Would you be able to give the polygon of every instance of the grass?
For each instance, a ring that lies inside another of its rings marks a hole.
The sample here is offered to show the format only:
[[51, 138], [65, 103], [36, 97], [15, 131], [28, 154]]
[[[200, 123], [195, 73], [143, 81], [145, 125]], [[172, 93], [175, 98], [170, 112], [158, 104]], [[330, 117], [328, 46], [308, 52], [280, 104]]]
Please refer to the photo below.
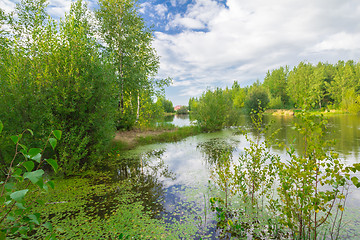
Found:
[[176, 127], [171, 124], [167, 124], [163, 123], [163, 124], [150, 128], [140, 130], [136, 130], [131, 134], [131, 132], [127, 132], [119, 133], [119, 135], [133, 135], [126, 138], [120, 138], [113, 141], [111, 148], [113, 150], [123, 151], [124, 150], [129, 150], [141, 145], [145, 145], [149, 144], [167, 142], [173, 142], [181, 140], [187, 137], [196, 135], [202, 132], [198, 126], [192, 126]]
[[198, 127], [194, 126], [186, 126], [184, 127], [180, 127], [176, 129], [175, 130], [175, 131], [164, 132], [158, 135], [147, 136], [143, 137], [139, 137], [137, 138], [137, 142], [141, 145], [163, 142], [173, 142], [181, 140], [189, 136], [193, 136], [202, 132], [200, 130]]

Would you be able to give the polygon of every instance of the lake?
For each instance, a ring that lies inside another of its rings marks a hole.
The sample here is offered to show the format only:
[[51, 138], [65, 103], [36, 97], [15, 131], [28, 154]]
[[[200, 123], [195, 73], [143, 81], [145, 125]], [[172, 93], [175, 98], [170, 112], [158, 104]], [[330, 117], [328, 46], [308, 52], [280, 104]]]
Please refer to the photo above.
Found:
[[[245, 129], [251, 136], [253, 131], [252, 123], [249, 117], [244, 115], [240, 121], [239, 127], [226, 129], [213, 133], [206, 133], [184, 139], [178, 142], [147, 145], [122, 153], [119, 160], [131, 162], [135, 164], [123, 166], [117, 170], [117, 177], [122, 178], [142, 172], [143, 178], [139, 180], [142, 187], [138, 190], [143, 192], [145, 203], [154, 211], [154, 217], [163, 217], [170, 221], [180, 221], [188, 217], [200, 219], [197, 223], [200, 229], [203, 229], [204, 233], [209, 233], [211, 238], [216, 238], [216, 231], [212, 220], [213, 214], [206, 212], [208, 204], [210, 171], [219, 156], [220, 152], [230, 146], [233, 150], [233, 160], [237, 161], [244, 148], [250, 145], [237, 128]], [[360, 139], [360, 117], [353, 115], [337, 115], [329, 117], [326, 138], [337, 140], [333, 150], [339, 153], [345, 164], [359, 163]], [[264, 123], [272, 125], [271, 129], [280, 129], [276, 139], [287, 144], [292, 143], [297, 151], [302, 148], [302, 143], [293, 127], [293, 116], [265, 116]], [[350, 191], [347, 202], [344, 220], [347, 224], [343, 236], [349, 239], [360, 235], [360, 223], [358, 219], [360, 212], [360, 191], [352, 187]], [[167, 121], [179, 126], [183, 126], [191, 124], [188, 116], [171, 116], [174, 118]], [[275, 145], [270, 149], [273, 153], [277, 154], [283, 159], [287, 158], [286, 150]], [[133, 172], [134, 167], [137, 171]]]

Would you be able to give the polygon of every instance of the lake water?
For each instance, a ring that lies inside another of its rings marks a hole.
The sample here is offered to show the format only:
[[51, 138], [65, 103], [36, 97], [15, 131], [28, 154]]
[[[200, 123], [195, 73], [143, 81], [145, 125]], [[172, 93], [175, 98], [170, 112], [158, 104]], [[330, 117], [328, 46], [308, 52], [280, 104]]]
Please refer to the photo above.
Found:
[[[118, 170], [118, 177], [140, 174], [144, 177], [139, 178], [139, 191], [143, 191], [145, 203], [153, 210], [155, 217], [164, 217], [169, 220], [180, 221], [188, 216], [200, 219], [199, 228], [204, 228], [205, 217], [209, 229], [203, 231], [213, 231], [212, 237], [216, 239], [216, 230], [211, 221], [212, 215], [204, 213], [204, 206], [208, 205], [210, 170], [218, 157], [221, 151], [231, 146], [233, 150], [233, 160], [237, 161], [244, 148], [249, 145], [244, 136], [235, 128], [230, 128], [214, 133], [208, 133], [190, 137], [178, 142], [157, 144], [142, 146], [130, 151], [122, 153], [121, 159], [128, 161], [133, 160], [134, 166], [127, 165]], [[360, 117], [352, 115], [329, 116], [328, 132], [325, 138], [337, 140], [333, 150], [339, 153], [341, 158], [347, 164], [358, 163], [360, 147]], [[360, 235], [360, 191], [354, 187], [350, 189], [344, 220], [347, 224], [344, 236], [357, 239]], [[287, 143], [292, 143], [297, 151], [303, 145], [293, 127], [293, 116], [266, 116], [264, 120], [266, 124], [272, 123], [272, 129], [280, 129], [277, 136], [278, 140]], [[242, 115], [239, 128], [246, 129], [251, 136], [253, 130], [250, 118]], [[182, 126], [191, 124], [187, 116], [175, 116], [171, 121], [174, 125]], [[276, 154], [280, 155], [283, 160], [287, 158], [285, 150], [275, 146], [270, 150]]]

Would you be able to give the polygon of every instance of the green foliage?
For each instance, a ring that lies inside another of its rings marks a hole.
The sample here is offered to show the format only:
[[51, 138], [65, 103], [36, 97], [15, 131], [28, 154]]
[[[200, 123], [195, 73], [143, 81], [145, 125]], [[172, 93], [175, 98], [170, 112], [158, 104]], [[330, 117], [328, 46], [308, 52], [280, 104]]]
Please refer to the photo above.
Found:
[[192, 105], [192, 117], [197, 121], [197, 125], [203, 129], [203, 131], [216, 131], [221, 129], [225, 126], [231, 125], [232, 105], [231, 99], [229, 93], [218, 88], [214, 91], [208, 90], [200, 97], [197, 103]]
[[187, 106], [180, 106], [182, 107], [175, 112], [178, 114], [188, 114], [189, 113], [188, 108]]
[[[149, 124], [150, 119], [158, 116], [162, 112], [160, 104], [152, 100], [154, 95], [160, 96], [164, 86], [168, 85], [172, 79], [153, 79], [157, 71], [159, 63], [157, 55], [152, 46], [153, 35], [139, 15], [134, 1], [100, 1], [96, 15], [100, 27], [93, 25], [96, 21], [84, 2], [80, 0], [72, 3], [70, 11], [59, 21], [54, 21], [47, 13], [45, 0], [24, 0], [17, 4], [14, 14], [18, 16], [14, 19], [0, 11], [0, 24], [9, 26], [1, 30], [0, 86], [0, 117], [3, 121], [7, 132], [11, 135], [27, 128], [34, 129], [36, 143], [46, 139], [46, 133], [52, 129], [59, 129], [64, 133], [63, 140], [54, 151], [59, 160], [60, 169], [67, 174], [93, 166], [101, 161], [113, 137], [115, 127], [131, 128], [137, 124], [141, 127]], [[7, 164], [6, 160], [11, 153], [11, 141], [1, 138], [0, 158], [1, 164]], [[100, 46], [98, 36], [101, 36], [106, 46]], [[57, 142], [50, 140], [51, 146], [55, 146]], [[28, 143], [28, 139], [23, 139], [24, 143]]]
[[254, 111], [258, 112], [267, 107], [269, 103], [269, 99], [268, 94], [264, 88], [258, 85], [260, 84], [256, 83], [250, 88], [249, 92], [245, 101], [245, 109], [246, 107], [248, 113], [250, 113], [253, 111]]
[[140, 123], [140, 127], [148, 125], [147, 117], [152, 116], [159, 106], [149, 106], [154, 103], [150, 99], [155, 95], [159, 97], [164, 87], [169, 85], [172, 79], [154, 79], [159, 67], [159, 59], [154, 48], [151, 45], [154, 38], [151, 29], [148, 28], [139, 13], [136, 1], [132, 0], [99, 0], [99, 8], [94, 12], [99, 23], [99, 34], [106, 45], [102, 47], [109, 56], [109, 60], [113, 67], [114, 82], [118, 91], [117, 97], [118, 107], [118, 116], [117, 129], [129, 129]]
[[[323, 134], [326, 130], [327, 120], [304, 109], [296, 115], [297, 122], [295, 127], [301, 135], [304, 146], [303, 151], [296, 153], [293, 147], [287, 149], [290, 159], [282, 159], [269, 153], [269, 145], [265, 142], [261, 142], [260, 138], [265, 132], [261, 131], [262, 115], [258, 114], [253, 115], [253, 121], [256, 129], [260, 131], [252, 138], [247, 137], [251, 147], [245, 149], [245, 153], [241, 155], [239, 165], [232, 165], [228, 153], [218, 159], [228, 159], [221, 168], [216, 167], [213, 176], [215, 184], [224, 194], [219, 197], [212, 197], [210, 201], [212, 208], [217, 214], [218, 227], [223, 230], [224, 234], [230, 234], [235, 237], [243, 237], [251, 235], [256, 238], [273, 238], [312, 239], [332, 237], [330, 238], [335, 239], [339, 236], [348, 188], [351, 183], [360, 188], [359, 179], [349, 173], [356, 173], [360, 168], [358, 163], [347, 167], [341, 162], [336, 153], [329, 151], [332, 142], [324, 140]], [[272, 191], [276, 186], [276, 192]]]
[[[275, 200], [272, 205], [281, 215], [282, 223], [291, 230], [293, 238], [304, 239], [317, 238], [320, 234], [320, 230], [323, 225], [329, 228], [329, 234], [335, 234], [339, 229], [342, 214], [344, 210], [346, 198], [346, 192], [350, 183], [350, 175], [345, 173], [349, 171], [338, 158], [338, 154], [331, 152], [327, 150], [331, 142], [324, 141], [323, 135], [326, 128], [327, 121], [321, 116], [315, 115], [311, 115], [305, 110], [296, 115], [299, 121], [295, 126], [297, 130], [301, 133], [304, 143], [304, 149], [302, 153], [295, 154], [294, 149], [290, 147], [287, 151], [291, 160], [276, 162], [277, 170], [280, 184], [278, 188], [279, 199]], [[334, 218], [329, 217], [335, 212]], [[324, 190], [323, 186], [327, 186]]]
[[[10, 56], [0, 60], [3, 67], [1, 72], [0, 105], [0, 116], [3, 120], [9, 134], [17, 133], [21, 129], [30, 128], [34, 130], [36, 142], [46, 139], [46, 133], [52, 129], [61, 129], [64, 133], [63, 137], [66, 141], [61, 142], [55, 150], [62, 170], [69, 173], [93, 164], [103, 155], [106, 147], [112, 138], [114, 130], [114, 114], [116, 110], [115, 88], [113, 82], [112, 68], [102, 55], [96, 40], [91, 20], [90, 12], [82, 1], [73, 2], [69, 13], [58, 24], [46, 14], [44, 1], [23, 1], [19, 3], [16, 11], [19, 16], [10, 26], [15, 34], [9, 47]], [[9, 155], [9, 145], [5, 144], [0, 148], [1, 156]], [[55, 146], [55, 141], [51, 141], [51, 145]], [[23, 140], [27, 143], [27, 139]]]
[[162, 105], [163, 107], [165, 112], [168, 113], [173, 113], [174, 111], [173, 103], [170, 100], [163, 98], [160, 100], [162, 101]]
[[[270, 108], [281, 108], [289, 103], [289, 97], [287, 93], [287, 80], [289, 71], [287, 65], [284, 69], [284, 67], [279, 67], [281, 68], [273, 70], [270, 72], [269, 70], [264, 79], [264, 83], [263, 84], [265, 88], [269, 90], [270, 94]], [[276, 99], [276, 103], [271, 101]]]
[[359, 95], [355, 92], [354, 88], [351, 88], [344, 90], [341, 105], [342, 109], [344, 109], [351, 113], [355, 113], [356, 115], [359, 111], [360, 113], [360, 95]]
[[[55, 172], [59, 169], [56, 160], [44, 158], [44, 152], [49, 142], [54, 150], [56, 146], [55, 142], [61, 138], [61, 131], [57, 130], [52, 132], [53, 138], [49, 135], [43, 149], [37, 148], [29, 148], [21, 143], [22, 138], [27, 131], [33, 136], [32, 130], [27, 130], [16, 136], [10, 136], [15, 145], [15, 153], [8, 167], [6, 177], [0, 183], [1, 188], [0, 201], [0, 238], [4, 239], [8, 236], [12, 236], [26, 238], [30, 235], [33, 230], [37, 228], [44, 228], [49, 239], [55, 237], [52, 225], [48, 222], [42, 221], [40, 214], [34, 210], [34, 206], [43, 206], [43, 202], [39, 199], [39, 195], [47, 192], [50, 188], [54, 189], [54, 182], [44, 179], [44, 170], [40, 168], [47, 162], [52, 167]], [[0, 134], [3, 128], [2, 122], [0, 120]], [[15, 160], [20, 160], [16, 165]]]
[[281, 97], [279, 96], [274, 98], [270, 97], [268, 108], [269, 106], [269, 109], [283, 109], [284, 107], [282, 100], [281, 102]]
[[266, 199], [270, 199], [273, 194], [273, 185], [275, 178], [275, 172], [272, 163], [276, 161], [277, 156], [273, 155], [269, 152], [269, 145], [265, 142], [260, 140], [267, 130], [262, 125], [263, 112], [253, 112], [252, 119], [256, 129], [255, 136], [251, 137], [246, 133], [245, 136], [250, 145], [249, 147], [244, 149], [244, 153], [240, 156], [238, 164], [232, 162], [229, 153], [225, 152], [219, 159], [220, 166], [216, 166], [212, 174], [215, 185], [224, 193], [224, 197], [214, 197], [209, 200], [212, 205], [212, 209], [217, 212], [218, 220], [218, 227], [223, 230], [224, 235], [229, 234], [233, 237], [243, 237], [251, 235], [256, 238], [266, 238], [270, 236], [273, 238], [277, 238], [285, 234], [279, 225], [277, 217], [272, 215], [267, 209]]

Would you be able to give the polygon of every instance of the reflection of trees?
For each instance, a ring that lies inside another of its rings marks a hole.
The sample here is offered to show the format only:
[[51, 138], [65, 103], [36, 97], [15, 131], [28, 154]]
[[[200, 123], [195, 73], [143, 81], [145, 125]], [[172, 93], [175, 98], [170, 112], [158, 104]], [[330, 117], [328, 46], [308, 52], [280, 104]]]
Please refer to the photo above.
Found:
[[220, 158], [222, 154], [226, 151], [234, 152], [235, 147], [230, 144], [226, 141], [218, 138], [213, 138], [215, 139], [211, 139], [208, 141], [199, 143], [196, 148], [199, 149], [203, 155], [203, 156], [206, 161], [210, 166], [215, 164]]
[[131, 157], [133, 158], [128, 157], [121, 160], [122, 164], [119, 165], [117, 171], [116, 178], [120, 180], [127, 180], [131, 181], [132, 188], [135, 193], [139, 193], [139, 199], [143, 202], [145, 207], [149, 210], [156, 216], [156, 214], [164, 211], [164, 207], [162, 203], [164, 199], [165, 189], [163, 182], [158, 178], [163, 177], [175, 180], [175, 174], [169, 170], [169, 169], [162, 159], [162, 156], [166, 150], [153, 150], [155, 151], [146, 152], [142, 154]]
[[171, 122], [169, 123], [173, 122], [175, 116], [173, 115], [167, 115], [166, 117], [165, 115], [163, 121], [166, 122]]
[[189, 115], [187, 114], [178, 114], [177, 113], [176, 118], [180, 119], [184, 119], [182, 120], [187, 119], [189, 118]]

